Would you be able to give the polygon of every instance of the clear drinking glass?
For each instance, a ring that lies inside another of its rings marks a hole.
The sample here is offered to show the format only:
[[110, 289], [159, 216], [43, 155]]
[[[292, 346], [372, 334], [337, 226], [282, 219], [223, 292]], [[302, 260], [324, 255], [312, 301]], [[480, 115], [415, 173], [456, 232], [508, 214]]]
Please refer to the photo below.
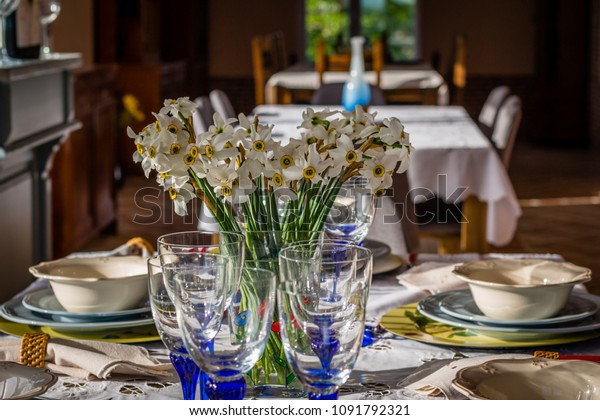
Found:
[[159, 257], [153, 257], [148, 260], [149, 297], [152, 313], [157, 330], [164, 344], [170, 353], [170, 359], [180, 378], [184, 400], [194, 400], [197, 386], [201, 375], [201, 371], [190, 356], [185, 348], [176, 315], [175, 306], [168, 294], [163, 279], [163, 273]]
[[204, 318], [197, 308], [197, 302], [206, 300], [205, 293], [201, 286], [202, 279], [177, 278], [175, 301], [179, 323], [182, 329], [185, 346], [201, 369], [209, 375], [206, 391], [209, 399], [243, 399], [246, 391], [244, 376], [257, 362], [265, 349], [271, 326], [274, 306], [276, 278], [272, 271], [258, 268], [243, 268], [240, 288], [227, 309], [222, 315], [222, 321], [218, 330], [205, 328]]
[[366, 303], [372, 274], [372, 254], [370, 250], [347, 243], [326, 242], [321, 244], [313, 243], [296, 245], [282, 250], [280, 255], [281, 282], [278, 288], [278, 302], [282, 339], [287, 359], [299, 379], [307, 389], [309, 399], [337, 399], [338, 388], [348, 379], [360, 350], [364, 329]]
[[366, 187], [367, 181], [364, 177], [356, 176], [343, 183], [325, 222], [325, 231], [328, 238], [352, 241], [359, 245], [361, 245], [367, 235], [374, 218], [375, 212], [375, 199], [371, 190]]
[[55, 56], [51, 51], [49, 43], [49, 25], [57, 19], [61, 9], [61, 4], [59, 0], [39, 0], [40, 13], [41, 33], [42, 39], [40, 49], [40, 59], [50, 59]]
[[21, 60], [14, 59], [8, 55], [4, 37], [5, 33], [4, 27], [5, 19], [8, 16], [16, 10], [21, 0], [0, 0], [0, 66], [8, 65], [17, 63]]

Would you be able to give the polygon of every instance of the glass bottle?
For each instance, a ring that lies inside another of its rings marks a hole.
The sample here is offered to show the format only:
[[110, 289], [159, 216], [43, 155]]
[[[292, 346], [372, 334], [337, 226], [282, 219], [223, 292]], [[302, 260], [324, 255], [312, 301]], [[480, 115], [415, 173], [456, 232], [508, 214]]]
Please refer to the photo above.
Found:
[[354, 110], [356, 105], [361, 105], [365, 107], [369, 104], [371, 97], [370, 85], [366, 81], [364, 75], [364, 57], [363, 53], [364, 37], [360, 36], [351, 37], [351, 51], [350, 76], [344, 85], [342, 95], [342, 104], [346, 110]]
[[5, 38], [8, 55], [15, 58], [24, 59], [29, 59], [38, 58], [40, 49], [41, 39], [41, 32], [38, 0], [22, 0], [15, 11], [5, 18]]

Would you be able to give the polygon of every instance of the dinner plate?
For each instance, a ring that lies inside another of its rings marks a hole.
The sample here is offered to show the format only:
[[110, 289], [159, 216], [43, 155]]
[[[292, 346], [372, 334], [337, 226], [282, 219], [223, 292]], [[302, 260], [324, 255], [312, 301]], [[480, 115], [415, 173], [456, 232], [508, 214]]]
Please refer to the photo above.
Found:
[[91, 321], [100, 320], [106, 320], [110, 318], [120, 318], [129, 317], [133, 315], [149, 313], [151, 308], [145, 303], [136, 308], [125, 310], [109, 312], [101, 312], [85, 313], [69, 312], [65, 310], [63, 306], [59, 303], [51, 289], [44, 289], [27, 294], [22, 301], [23, 306], [33, 312], [45, 315], [50, 315], [81, 320]]
[[470, 290], [456, 290], [439, 294], [439, 306], [442, 311], [455, 318], [463, 319], [469, 321], [496, 325], [519, 326], [541, 326], [551, 324], [556, 324], [574, 321], [582, 319], [592, 315], [598, 310], [598, 305], [592, 301], [580, 295], [571, 294], [565, 306], [556, 316], [544, 319], [523, 321], [515, 320], [500, 320], [487, 317], [478, 308], [474, 301]]
[[[600, 329], [600, 314], [597, 312], [593, 315], [584, 319], [566, 324], [562, 324], [532, 327], [522, 326], [505, 326], [484, 324], [456, 318], [449, 315], [440, 309], [440, 303], [443, 299], [443, 294], [439, 294], [426, 297], [419, 302], [417, 307], [419, 312], [425, 316], [431, 319], [451, 326], [458, 327], [477, 332], [480, 334], [489, 335], [506, 340], [514, 340], [527, 339], [534, 340], [553, 336], [585, 332]], [[586, 295], [586, 298], [596, 302], [600, 301], [600, 297], [595, 297], [592, 295]]]
[[384, 257], [391, 253], [391, 248], [386, 244], [375, 240], [369, 239], [365, 239], [363, 242], [363, 246], [368, 249], [372, 251], [374, 260], [379, 258]]
[[600, 337], [600, 330], [578, 333], [540, 337], [532, 339], [525, 336], [507, 340], [497, 337], [480, 334], [475, 331], [435, 321], [421, 314], [417, 309], [417, 302], [391, 310], [382, 316], [380, 323], [382, 327], [388, 331], [398, 336], [430, 344], [458, 347], [485, 348], [507, 348], [530, 347], [565, 344], [587, 340]]
[[0, 361], [0, 399], [5, 400], [27, 399], [44, 394], [57, 380], [57, 376], [45, 369], [31, 367], [12, 362]]
[[99, 331], [118, 328], [123, 328], [147, 325], [155, 323], [150, 313], [141, 314], [125, 319], [120, 319], [90, 322], [88, 321], [79, 321], [52, 315], [50, 317], [42, 316], [24, 307], [22, 303], [22, 299], [15, 298], [0, 306], [0, 315], [7, 320], [18, 323], [36, 326], [47, 326], [59, 331], [63, 330], [78, 331]]
[[79, 339], [110, 342], [131, 344], [155, 341], [161, 340], [154, 325], [155, 324], [133, 327], [117, 328], [104, 331], [93, 330], [87, 331], [56, 330], [50, 327], [44, 326], [36, 326], [12, 322], [4, 319], [0, 316], [0, 331], [7, 334], [20, 337], [27, 333], [44, 333], [48, 334], [50, 338], [58, 338]]
[[532, 358], [525, 359], [501, 359], [491, 360], [478, 365], [464, 368], [459, 371], [452, 383], [453, 387], [466, 396], [471, 399], [504, 400], [561, 400], [600, 399], [600, 365], [593, 362], [577, 360], [563, 360]]
[[383, 273], [391, 271], [396, 269], [400, 267], [404, 264], [404, 260], [399, 256], [391, 254], [387, 254], [389, 255], [384, 256], [373, 261], [373, 273], [374, 275]]

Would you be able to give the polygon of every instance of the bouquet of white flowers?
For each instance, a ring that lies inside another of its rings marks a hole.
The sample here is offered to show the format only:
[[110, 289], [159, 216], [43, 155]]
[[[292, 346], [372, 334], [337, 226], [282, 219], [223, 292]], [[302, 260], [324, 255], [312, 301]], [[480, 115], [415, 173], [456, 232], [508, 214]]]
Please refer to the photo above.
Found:
[[[146, 176], [155, 170], [158, 184], [162, 186], [173, 202], [177, 215], [187, 215], [187, 204], [194, 197], [200, 198], [212, 214], [221, 231], [245, 232], [248, 246], [247, 259], [256, 262], [267, 255], [273, 257], [282, 245], [293, 240], [314, 238], [302, 236], [300, 232], [321, 232], [341, 184], [358, 174], [366, 179], [366, 187], [379, 197], [392, 185], [392, 174], [407, 170], [412, 146], [401, 122], [395, 117], [376, 123], [376, 115], [365, 111], [358, 105], [353, 112], [324, 109], [318, 113], [309, 107], [304, 111], [297, 138], [279, 141], [272, 138], [273, 125], [262, 125], [257, 117], [250, 119], [242, 113], [236, 118], [224, 120], [218, 113], [214, 113], [214, 124], [205, 132], [194, 131], [193, 116], [197, 105], [186, 97], [176, 100], [165, 100], [163, 109], [154, 114], [156, 121], [137, 133], [128, 127], [128, 133], [137, 146], [132, 158], [141, 164]], [[276, 371], [281, 382], [290, 380], [275, 320], [265, 354], [259, 363], [266, 374]], [[264, 232], [279, 232], [280, 236], [265, 247]], [[263, 232], [259, 240], [252, 240]], [[269, 360], [276, 360], [271, 367]]]

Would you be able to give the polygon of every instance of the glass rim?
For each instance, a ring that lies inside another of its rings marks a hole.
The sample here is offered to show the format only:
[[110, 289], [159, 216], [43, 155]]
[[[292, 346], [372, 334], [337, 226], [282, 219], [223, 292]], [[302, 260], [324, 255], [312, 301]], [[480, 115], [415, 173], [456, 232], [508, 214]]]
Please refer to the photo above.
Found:
[[234, 257], [228, 256], [229, 255], [217, 254], [206, 251], [181, 251], [179, 252], [170, 252], [159, 254], [155, 257], [149, 258], [148, 263], [151, 264], [150, 259], [154, 258], [158, 258], [159, 261], [161, 261], [160, 265], [162, 268], [162, 262], [161, 258], [167, 256], [175, 256], [182, 255], [180, 256], [188, 255], [192, 255], [211, 256], [225, 260], [223, 262], [219, 262], [216, 264], [225, 264], [229, 263], [234, 260]]
[[[216, 235], [217, 236], [223, 233], [228, 235], [232, 235], [239, 236], [243, 243], [244, 236], [241, 232], [229, 231], [218, 231], [214, 232], [205, 230], [187, 230], [189, 231], [184, 231], [168, 233], [162, 235], [157, 238], [157, 244], [170, 245], [174, 245], [183, 246], [187, 244], [180, 244], [169, 242], [164, 242], [162, 238], [173, 237], [177, 235], [194, 234]], [[207, 245], [205, 246], [212, 245], [217, 246], [220, 244], [188, 244], [190, 246]]]
[[[345, 247], [355, 249], [364, 252], [364, 255], [360, 256], [357, 255], [352, 261], [363, 261], [371, 259], [372, 261], [373, 254], [372, 250], [365, 247], [360, 246], [353, 242], [349, 242], [344, 244], [340, 244], [342, 248]], [[297, 246], [302, 245], [310, 245], [313, 241], [305, 241], [295, 244], [291, 245], [280, 250], [278, 254], [278, 258], [288, 261], [297, 262], [305, 262], [309, 261], [309, 260], [282, 255], [286, 250], [290, 250]], [[321, 264], [339, 264], [343, 261], [326, 261]], [[324, 242], [321, 241], [314, 241], [316, 244]], [[338, 244], [340, 241], [335, 241]]]

